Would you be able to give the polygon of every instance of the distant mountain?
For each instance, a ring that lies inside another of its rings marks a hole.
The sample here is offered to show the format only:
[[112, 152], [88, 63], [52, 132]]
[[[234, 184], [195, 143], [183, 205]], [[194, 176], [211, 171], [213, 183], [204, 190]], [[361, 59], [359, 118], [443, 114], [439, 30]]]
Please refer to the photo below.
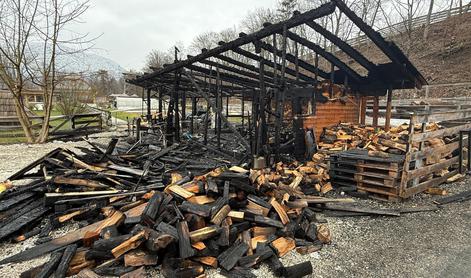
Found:
[[[56, 67], [58, 71], [68, 73], [93, 73], [98, 71], [105, 70], [112, 76], [119, 79], [126, 70], [116, 62], [112, 60], [91, 51], [77, 52], [67, 47], [61, 46], [58, 53], [56, 63]], [[31, 51], [33, 56], [42, 57], [43, 48], [41, 44], [32, 44]], [[47, 53], [48, 57], [51, 52]]]
[[57, 60], [57, 68], [64, 72], [71, 72], [75, 73], [82, 72], [95, 72], [103, 70], [107, 70], [109, 74], [117, 79], [121, 77], [123, 72], [126, 70], [116, 62], [110, 59], [97, 54], [88, 52], [82, 53], [76, 53], [64, 55], [58, 55]]

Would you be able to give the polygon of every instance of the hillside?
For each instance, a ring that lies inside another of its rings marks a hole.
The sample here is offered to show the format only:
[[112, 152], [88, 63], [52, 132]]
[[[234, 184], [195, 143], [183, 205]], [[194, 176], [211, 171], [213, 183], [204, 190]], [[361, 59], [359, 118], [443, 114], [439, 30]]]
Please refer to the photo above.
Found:
[[[428, 40], [423, 41], [423, 27], [414, 31], [410, 40], [406, 34], [395, 36], [387, 39], [394, 41], [404, 52], [424, 76], [430, 85], [452, 83], [471, 82], [471, 13], [453, 16], [443, 21], [431, 25]], [[431, 88], [429, 96], [434, 97], [471, 96], [471, 87], [449, 87]], [[384, 62], [386, 58], [380, 57], [377, 49], [369, 44], [356, 47], [362, 51], [366, 51], [366, 56], [376, 62]], [[419, 93], [414, 94], [410, 92], [402, 95], [409, 97], [424, 95]]]

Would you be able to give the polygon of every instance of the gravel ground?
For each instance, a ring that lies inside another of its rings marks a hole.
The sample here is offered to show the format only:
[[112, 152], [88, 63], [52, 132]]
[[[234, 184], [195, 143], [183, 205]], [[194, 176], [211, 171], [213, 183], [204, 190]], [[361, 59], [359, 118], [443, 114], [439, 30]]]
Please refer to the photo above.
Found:
[[[310, 259], [314, 268], [314, 277], [471, 277], [471, 201], [462, 203], [450, 204], [435, 212], [425, 212], [410, 214], [404, 214], [400, 217], [325, 217], [333, 235], [333, 243], [325, 247], [319, 252], [304, 256], [292, 252], [280, 259], [286, 267]], [[53, 142], [43, 145], [0, 145], [0, 180], [4, 179], [56, 147], [73, 148], [89, 145], [83, 142]], [[357, 199], [358, 204], [376, 208], [407, 208], [417, 206], [430, 205], [432, 201], [439, 197], [420, 194], [411, 199], [400, 203], [389, 203]], [[20, 273], [47, 261], [48, 255], [24, 263], [12, 264], [0, 267], [0, 277], [19, 277]], [[33, 246], [36, 236], [18, 244], [4, 243], [0, 244], [0, 260]], [[467, 178], [462, 181], [442, 186], [452, 195], [470, 189], [471, 178]], [[90, 137], [92, 141], [106, 144], [115, 133], [103, 133]], [[273, 276], [265, 264], [253, 271], [257, 276], [267, 278]], [[59, 236], [77, 228], [77, 224], [67, 226], [55, 232], [53, 236]], [[208, 277], [223, 277], [214, 270], [207, 270]], [[160, 277], [158, 270], [149, 270], [153, 277]]]

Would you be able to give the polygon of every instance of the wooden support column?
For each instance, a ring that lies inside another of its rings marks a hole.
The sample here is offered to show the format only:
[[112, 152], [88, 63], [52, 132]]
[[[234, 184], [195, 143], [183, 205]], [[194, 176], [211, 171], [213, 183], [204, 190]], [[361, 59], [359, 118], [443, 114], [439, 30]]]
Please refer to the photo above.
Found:
[[146, 99], [147, 109], [147, 114], [146, 116], [149, 123], [150, 123], [152, 119], [151, 108], [151, 89], [147, 89], [146, 97], [147, 101]]
[[184, 91], [182, 92], [181, 107], [181, 114], [182, 122], [186, 121], [186, 92]]
[[366, 123], [366, 119], [367, 101], [367, 97], [363, 96], [361, 96], [360, 99], [360, 123], [361, 125], [365, 125]]
[[226, 116], [228, 119], [229, 115], [229, 104], [230, 98], [228, 95], [226, 98]]
[[242, 127], [246, 126], [245, 125], [245, 109], [244, 96], [242, 92], [241, 103], [241, 110], [242, 120], [241, 118], [242, 123]]
[[[315, 83], [314, 85], [315, 89], [316, 91], [317, 90], [317, 86], [319, 74], [319, 55], [317, 52], [315, 55], [315, 59], [314, 63], [315, 67]], [[316, 97], [316, 92], [314, 91], [312, 95], [311, 103], [312, 111], [312, 115], [316, 115], [316, 108], [317, 104]]]
[[[245, 139], [239, 132], [227, 119], [221, 112], [220, 109], [216, 108], [216, 112], [221, 118], [221, 119], [236, 136], [239, 140], [241, 144], [243, 144], [246, 149], [247, 150], [251, 148]], [[215, 108], [214, 102], [213, 104], [208, 94], [200, 89], [199, 85], [196, 83], [192, 75], [191, 75], [186, 72], [185, 73], [185, 74], [190, 80], [193, 86], [197, 89], [198, 93], [204, 97], [207, 101], [211, 107]]]
[[329, 94], [330, 98], [333, 98], [333, 88], [335, 77], [335, 66], [332, 62], [331, 64], [331, 66], [330, 79], [331, 83], [329, 87]]
[[163, 119], [163, 88], [162, 86], [159, 90], [158, 105], [158, 113], [159, 113], [158, 117], [159, 121], [162, 121]]
[[393, 94], [392, 88], [389, 88], [388, 92], [387, 93], [387, 103], [385, 119], [385, 130], [387, 133], [390, 129], [391, 125], [392, 107], [392, 92]]
[[261, 153], [262, 147], [266, 144], [268, 137], [267, 131], [266, 110], [265, 112], [266, 104], [266, 99], [267, 93], [265, 84], [264, 79], [264, 69], [265, 65], [263, 61], [260, 61], [260, 87], [259, 110], [259, 136], [257, 142], [257, 149], [259, 154]]
[[[276, 89], [276, 106], [275, 104], [276, 112], [275, 139], [275, 160], [278, 161], [280, 160], [280, 143], [281, 145], [280, 132], [282, 127], [283, 121], [283, 112], [284, 96], [285, 84], [286, 63], [287, 41], [287, 27], [285, 24], [283, 27], [282, 50], [282, 58], [280, 80], [280, 89]], [[296, 46], [296, 77], [299, 81], [299, 67], [298, 63], [297, 43]]]
[[[216, 103], [218, 110], [222, 112], [222, 95], [221, 86], [220, 71], [218, 67], [217, 70], [216, 89]], [[217, 116], [216, 125], [217, 146], [218, 150], [220, 148], [221, 144], [221, 114], [223, 113], [217, 113], [216, 116]]]
[[190, 127], [191, 133], [193, 136], [194, 132], [194, 117], [196, 116], [197, 112], [197, 101], [196, 97], [193, 96], [191, 99], [192, 99], [192, 107], [191, 118]]
[[374, 97], [373, 110], [373, 127], [376, 128], [378, 127], [379, 109], [379, 97], [377, 96]]

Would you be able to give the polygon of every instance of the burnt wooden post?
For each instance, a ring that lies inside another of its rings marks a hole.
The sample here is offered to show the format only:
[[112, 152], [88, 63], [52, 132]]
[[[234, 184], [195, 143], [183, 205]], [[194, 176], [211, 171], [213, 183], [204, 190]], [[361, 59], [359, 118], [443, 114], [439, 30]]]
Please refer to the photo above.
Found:
[[192, 99], [192, 107], [191, 120], [190, 125], [191, 133], [193, 136], [194, 132], [194, 117], [196, 116], [197, 112], [197, 102], [196, 97], [193, 96]]
[[[216, 105], [218, 110], [222, 111], [222, 95], [221, 86], [220, 71], [218, 66], [216, 70], [217, 75], [216, 84]], [[221, 113], [216, 113], [216, 126], [215, 124], [216, 129], [217, 143], [217, 148], [219, 149], [221, 145]]]
[[333, 98], [333, 88], [335, 77], [335, 66], [332, 62], [331, 65], [330, 81], [331, 81], [329, 88], [329, 94], [330, 98]]
[[226, 98], [226, 116], [228, 119], [229, 115], [229, 105], [230, 97], [229, 94]]
[[[280, 76], [280, 89], [277, 89], [276, 94], [276, 113], [277, 119], [276, 117], [275, 134], [275, 158], [278, 162], [280, 158], [280, 131], [282, 126], [283, 118], [283, 106], [284, 100], [282, 94], [284, 93], [285, 87], [286, 56], [287, 46], [287, 27], [285, 24], [283, 27], [282, 54], [282, 64]], [[299, 66], [296, 69], [297, 74], [297, 78], [299, 78]], [[298, 61], [298, 55], [296, 50], [296, 61]]]
[[361, 96], [360, 114], [360, 124], [365, 125], [366, 123], [366, 119], [367, 101], [367, 97], [365, 96]]
[[378, 127], [379, 108], [379, 97], [377, 96], [374, 97], [373, 110], [373, 127], [376, 128]]
[[158, 105], [158, 110], [159, 114], [158, 118], [160, 122], [161, 121], [163, 120], [163, 99], [162, 101], [163, 95], [163, 89], [162, 86], [159, 90]]
[[260, 63], [260, 82], [259, 113], [260, 117], [259, 122], [259, 136], [257, 142], [257, 148], [259, 155], [263, 145], [267, 142], [267, 128], [265, 108], [266, 108], [266, 88], [264, 80], [264, 63], [262, 60]]
[[314, 60], [315, 66], [315, 90], [312, 95], [311, 103], [312, 111], [312, 115], [315, 115], [316, 113], [316, 104], [317, 106], [316, 96], [317, 86], [319, 74], [319, 55], [317, 52], [315, 55], [315, 62]]
[[146, 95], [147, 115], [147, 119], [149, 123], [150, 123], [152, 119], [151, 108], [151, 89], [149, 89], [151, 88], [147, 89]]
[[241, 118], [242, 123], [242, 127], [246, 126], [244, 125], [245, 121], [245, 109], [244, 96], [242, 92], [241, 103], [241, 110], [242, 120]]
[[390, 129], [391, 125], [392, 107], [392, 87], [390, 87], [387, 92], [387, 103], [385, 119], [385, 130], [387, 133]]
[[175, 133], [174, 134], [175, 139], [178, 143], [180, 140], [180, 124], [179, 105], [179, 90], [178, 92], [179, 86], [178, 77], [176, 77], [177, 79], [175, 89], [174, 110], [174, 118], [175, 116], [174, 129]]
[[252, 154], [255, 155], [257, 154], [257, 145], [259, 133], [258, 130], [258, 108], [259, 94], [260, 93], [255, 90], [253, 91], [252, 104], [252, 129], [253, 133], [252, 150]]
[[186, 92], [184, 91], [182, 92], [181, 107], [181, 114], [182, 122], [183, 124], [186, 120]]
[[221, 112], [220, 110], [215, 107], [214, 103], [212, 103], [210, 98], [208, 94], [200, 89], [199, 85], [196, 83], [192, 76], [186, 72], [185, 73], [185, 74], [189, 79], [193, 86], [197, 89], [198, 93], [204, 97], [212, 108], [216, 110], [216, 113], [220, 115], [219, 116], [221, 119], [236, 136], [244, 146], [246, 150], [250, 149], [250, 146], [245, 139], [239, 132], [227, 119]]

